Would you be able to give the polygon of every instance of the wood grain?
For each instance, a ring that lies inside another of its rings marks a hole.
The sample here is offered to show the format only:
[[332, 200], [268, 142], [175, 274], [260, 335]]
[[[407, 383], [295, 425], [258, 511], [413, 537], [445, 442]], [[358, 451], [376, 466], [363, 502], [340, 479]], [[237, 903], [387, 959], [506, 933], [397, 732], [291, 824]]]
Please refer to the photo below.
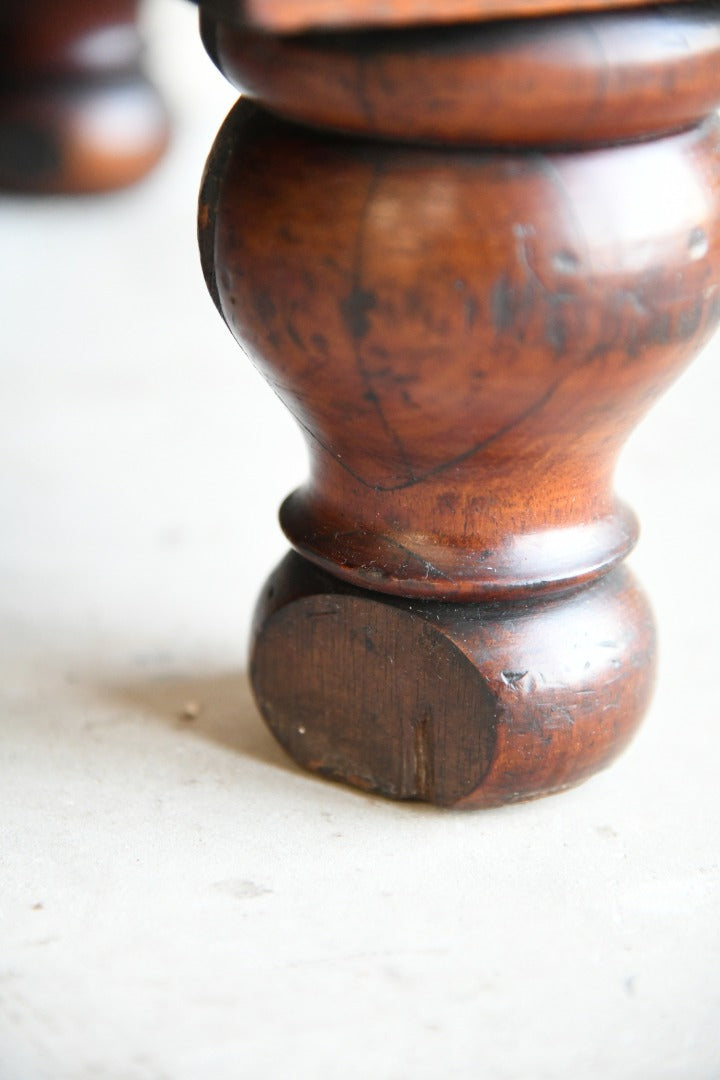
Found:
[[612, 473], [617, 453], [635, 423], [708, 338], [720, 318], [720, 176], [714, 166], [718, 133], [715, 123], [650, 143], [586, 152], [551, 154], [464, 152], [339, 139], [282, 122], [243, 99], [231, 114], [216, 143], [202, 200], [207, 210], [206, 273], [228, 325], [306, 432], [312, 465], [311, 480], [283, 505], [282, 524], [298, 551], [358, 585], [401, 594], [467, 599], [565, 586], [600, 574], [628, 553], [637, 534], [633, 516], [612, 495]]
[[367, 791], [461, 808], [487, 807], [532, 798], [574, 785], [608, 764], [628, 744], [647, 706], [654, 676], [655, 634], [648, 603], [626, 570], [616, 570], [594, 586], [551, 601], [509, 605], [455, 605], [382, 599], [346, 585], [291, 554], [269, 579], [256, 616], [251, 674], [258, 705], [275, 736], [301, 766]]
[[[249, 94], [230, 113], [209, 158], [200, 199], [200, 248], [208, 289], [235, 338], [297, 420], [307, 438], [311, 476], [282, 506], [281, 523], [296, 550], [272, 576], [255, 615], [251, 669], [258, 705], [275, 736], [301, 766], [364, 790], [451, 807], [493, 806], [563, 789], [601, 769], [626, 745], [648, 704], [654, 672], [654, 632], [647, 602], [620, 564], [636, 540], [636, 519], [613, 495], [614, 461], [633, 427], [714, 332], [720, 317], [720, 127], [716, 118], [720, 13], [710, 4], [527, 20], [451, 25], [448, 5], [430, 4], [425, 11], [448, 26], [281, 37], [248, 29], [238, 9], [201, 3], [204, 43], [220, 68]], [[350, 3], [327, 7], [349, 21], [370, 18], [369, 6]], [[383, 17], [413, 20], [420, 7], [390, 3]]]

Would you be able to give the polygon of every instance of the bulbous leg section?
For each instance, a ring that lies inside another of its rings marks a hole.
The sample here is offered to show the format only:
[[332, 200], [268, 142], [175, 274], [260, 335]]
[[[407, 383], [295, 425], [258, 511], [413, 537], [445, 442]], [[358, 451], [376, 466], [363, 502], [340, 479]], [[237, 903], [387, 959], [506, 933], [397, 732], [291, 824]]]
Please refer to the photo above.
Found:
[[[303, 428], [312, 462], [309, 482], [284, 502], [280, 521], [291, 544], [308, 559], [357, 586], [398, 595], [470, 602], [565, 589], [601, 576], [626, 556], [638, 535], [634, 517], [612, 494], [614, 459], [631, 429], [708, 338], [720, 318], [720, 186], [714, 166], [719, 128], [713, 123], [654, 141], [590, 151], [550, 152], [464, 150], [344, 138], [291, 124], [244, 99], [232, 110], [210, 155], [201, 197], [200, 232], [203, 267], [210, 290], [231, 331]], [[672, 176], [674, 187], [658, 189], [657, 175]], [[621, 237], [618, 222], [633, 223]]]
[[259, 706], [274, 736], [301, 766], [370, 792], [454, 807], [489, 807], [547, 794], [579, 783], [608, 764], [625, 747], [640, 722], [650, 697], [655, 661], [655, 630], [648, 603], [626, 569], [615, 570], [591, 586], [549, 599], [513, 604], [450, 604], [390, 598], [348, 586], [291, 553], [271, 576], [257, 610], [251, 665], [252, 682]]

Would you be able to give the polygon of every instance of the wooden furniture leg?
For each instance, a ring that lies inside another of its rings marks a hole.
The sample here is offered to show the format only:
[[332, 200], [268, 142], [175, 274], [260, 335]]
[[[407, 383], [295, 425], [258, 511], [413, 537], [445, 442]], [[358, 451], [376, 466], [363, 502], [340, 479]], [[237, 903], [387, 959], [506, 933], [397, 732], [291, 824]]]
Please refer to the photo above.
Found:
[[[328, 31], [322, 19], [358, 19], [363, 4], [202, 1], [203, 41], [219, 68], [248, 95], [231, 111], [210, 155], [200, 201], [200, 244], [207, 285], [228, 327], [305, 430], [311, 459], [311, 479], [284, 502], [280, 522], [296, 550], [273, 574], [259, 602], [250, 669], [259, 706], [278, 739], [303, 766], [367, 790], [451, 806], [493, 806], [576, 785], [623, 749], [646, 710], [653, 680], [654, 630], [648, 603], [621, 563], [637, 539], [636, 519], [612, 494], [613, 463], [631, 428], [709, 338], [720, 317], [720, 128], [712, 113], [720, 100], [720, 13], [703, 4], [534, 18]], [[269, 32], [306, 9], [316, 20], [298, 36]], [[363, 6], [406, 20], [418, 3]]]
[[8, 0], [0, 11], [0, 188], [41, 193], [95, 192], [122, 187], [139, 179], [155, 165], [167, 145], [168, 124], [163, 102], [141, 68], [142, 49], [136, 23], [139, 0]]

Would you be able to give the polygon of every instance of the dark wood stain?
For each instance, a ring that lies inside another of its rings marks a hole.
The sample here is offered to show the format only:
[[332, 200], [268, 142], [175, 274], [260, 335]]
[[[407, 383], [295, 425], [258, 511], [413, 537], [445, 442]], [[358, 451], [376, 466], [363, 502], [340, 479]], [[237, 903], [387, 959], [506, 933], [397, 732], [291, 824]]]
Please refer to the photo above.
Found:
[[[369, 791], [447, 806], [493, 806], [563, 789], [606, 765], [627, 744], [649, 701], [654, 672], [654, 630], [647, 602], [621, 564], [637, 538], [637, 522], [612, 492], [613, 462], [634, 425], [712, 335], [720, 316], [720, 127], [713, 114], [720, 101], [720, 12], [710, 4], [588, 12], [561, 2], [555, 18], [521, 18], [512, 2], [474, 4], [475, 13], [506, 18], [460, 25], [456, 7], [424, 4], [439, 27], [421, 26], [413, 0], [382, 5], [395, 29], [374, 29], [369, 0], [300, 1], [293, 10], [317, 32], [286, 36], [271, 32], [291, 16], [285, 0], [237, 4], [201, 0], [201, 32], [218, 67], [246, 93], [223, 125], [210, 157], [201, 198], [201, 254], [207, 283], [232, 331], [291, 411], [309, 442], [312, 475], [281, 507], [281, 523], [296, 550], [277, 570], [256, 614], [251, 673], [260, 708], [276, 736], [302, 766]], [[336, 29], [358, 17], [356, 32]]]

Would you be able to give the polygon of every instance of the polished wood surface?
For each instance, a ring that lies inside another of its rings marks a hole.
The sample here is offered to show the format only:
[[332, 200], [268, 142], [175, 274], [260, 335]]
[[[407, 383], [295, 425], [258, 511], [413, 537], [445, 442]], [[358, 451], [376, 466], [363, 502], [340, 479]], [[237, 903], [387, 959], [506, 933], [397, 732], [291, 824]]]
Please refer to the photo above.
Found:
[[142, 71], [142, 46], [137, 28], [138, 0], [34, 0], [25, 4], [7, 3], [0, 12], [0, 188], [43, 193], [75, 193], [103, 191], [135, 182], [156, 164], [165, 149], [168, 135], [167, 113], [158, 93]]
[[627, 554], [637, 535], [633, 516], [612, 496], [612, 472], [617, 453], [634, 424], [712, 333], [720, 316], [720, 187], [715, 162], [718, 133], [715, 121], [653, 142], [580, 152], [499, 155], [339, 139], [284, 122], [241, 100], [221, 131], [209, 169], [204, 204], [213, 208], [211, 242], [205, 246], [206, 272], [228, 325], [307, 432], [312, 464], [312, 480], [283, 506], [282, 525], [300, 552], [356, 584], [388, 592], [462, 599], [556, 587], [595, 577]]
[[448, 805], [495, 805], [566, 787], [603, 765], [625, 744], [647, 705], [654, 657], [650, 615], [636, 588], [617, 567], [637, 539], [636, 520], [612, 493], [614, 461], [631, 429], [710, 337], [720, 319], [720, 129], [714, 116], [720, 15], [708, 5], [473, 27], [471, 34], [411, 30], [279, 40], [218, 19], [202, 4], [203, 37], [218, 65], [256, 100], [241, 100], [223, 125], [208, 163], [200, 201], [200, 245], [207, 286], [232, 333], [307, 434], [312, 475], [281, 509], [281, 524], [298, 552], [271, 580], [255, 624], [253, 679], [261, 710], [279, 739], [303, 765], [366, 789]]
[[662, 134], [681, 129], [720, 105], [720, 31], [714, 9], [706, 3], [675, 9], [564, 17], [484, 26], [445, 26], [405, 32], [272, 36], [204, 15], [201, 25], [206, 47], [228, 79], [246, 94], [286, 117], [320, 127], [396, 140], [493, 146], [579, 146]]
[[641, 7], [644, 0], [203, 0], [203, 7], [235, 22], [247, 22], [275, 32], [291, 32], [321, 28], [367, 26], [380, 27], [429, 23], [445, 24], [504, 18], [529, 18], [566, 12]]

